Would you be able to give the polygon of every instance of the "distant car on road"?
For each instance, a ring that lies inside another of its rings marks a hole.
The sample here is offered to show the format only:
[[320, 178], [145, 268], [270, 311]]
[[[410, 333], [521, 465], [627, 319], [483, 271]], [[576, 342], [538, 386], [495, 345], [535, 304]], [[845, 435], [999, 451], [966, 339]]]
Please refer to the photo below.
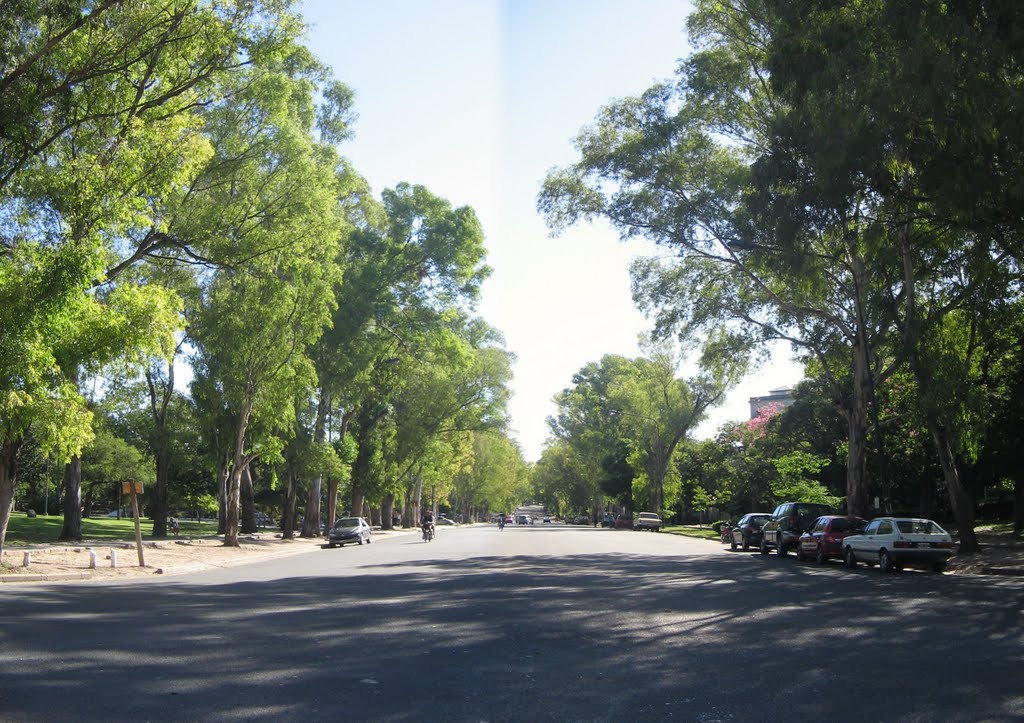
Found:
[[444, 515], [440, 515], [436, 521], [436, 525], [449, 526], [454, 526], [456, 523], [452, 520]]
[[771, 513], [748, 513], [742, 517], [732, 531], [731, 549], [735, 551], [739, 545], [745, 552], [751, 547], [756, 547], [760, 545], [763, 525], [771, 518]]
[[659, 533], [662, 526], [662, 520], [656, 513], [646, 512], [640, 512], [633, 521], [633, 530], [651, 530]]
[[871, 565], [877, 562], [883, 573], [908, 567], [926, 567], [937, 573], [943, 572], [953, 552], [953, 538], [940, 526], [932, 520], [920, 518], [898, 518], [887, 517], [871, 520], [861, 534], [847, 537], [843, 543], [843, 559], [848, 568], [855, 568], [859, 561]]
[[361, 517], [340, 518], [331, 529], [328, 538], [328, 547], [333, 548], [351, 542], [358, 542], [359, 545], [372, 543], [372, 532], [368, 523]]
[[799, 540], [797, 548], [797, 558], [801, 560], [811, 558], [822, 564], [831, 558], [841, 558], [843, 554], [843, 542], [846, 537], [857, 534], [864, 530], [868, 522], [861, 518], [853, 516], [833, 516], [829, 515], [818, 518], [813, 524], [810, 530], [802, 534]]

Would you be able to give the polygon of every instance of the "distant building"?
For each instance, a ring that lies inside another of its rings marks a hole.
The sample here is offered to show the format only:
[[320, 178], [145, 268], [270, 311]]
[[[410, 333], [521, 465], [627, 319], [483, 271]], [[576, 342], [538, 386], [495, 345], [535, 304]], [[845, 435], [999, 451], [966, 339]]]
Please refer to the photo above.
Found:
[[787, 407], [793, 404], [795, 400], [793, 395], [794, 389], [791, 387], [783, 387], [771, 390], [767, 396], [759, 396], [749, 398], [750, 412], [750, 418], [755, 419], [763, 408], [773, 404], [778, 405], [780, 409]]

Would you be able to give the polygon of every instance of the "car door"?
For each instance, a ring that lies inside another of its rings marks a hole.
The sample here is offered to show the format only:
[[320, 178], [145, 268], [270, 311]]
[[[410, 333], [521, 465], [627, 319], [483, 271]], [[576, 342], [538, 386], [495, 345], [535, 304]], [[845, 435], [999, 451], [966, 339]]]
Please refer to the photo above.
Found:
[[880, 521], [874, 520], [868, 524], [864, 531], [861, 535], [850, 537], [845, 541], [848, 546], [850, 546], [857, 558], [863, 560], [870, 556], [873, 560], [872, 547], [874, 538], [877, 532]]
[[892, 519], [881, 519], [873, 537], [872, 551], [877, 555], [878, 551], [884, 547], [886, 550], [892, 550], [895, 536], [895, 526]]
[[822, 517], [814, 521], [810, 528], [809, 533], [806, 537], [801, 536], [801, 547], [804, 554], [815, 554], [819, 543], [828, 525], [828, 518]]

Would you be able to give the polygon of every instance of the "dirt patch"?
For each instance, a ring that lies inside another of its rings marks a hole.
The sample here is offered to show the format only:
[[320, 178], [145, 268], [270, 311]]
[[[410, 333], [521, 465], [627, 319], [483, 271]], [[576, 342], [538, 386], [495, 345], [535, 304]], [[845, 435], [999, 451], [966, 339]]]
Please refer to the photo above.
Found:
[[[101, 579], [146, 576], [192, 571], [212, 567], [227, 567], [257, 560], [263, 557], [293, 554], [317, 548], [324, 543], [323, 538], [286, 540], [268, 535], [239, 538], [239, 547], [226, 547], [219, 538], [182, 539], [143, 543], [144, 568], [139, 566], [138, 552], [134, 543], [86, 542], [70, 545], [57, 545], [42, 547], [6, 548], [0, 561], [0, 581], [11, 582], [26, 581], [43, 576], [47, 579]], [[95, 554], [95, 569], [91, 568], [91, 552]], [[25, 566], [26, 552], [29, 564]]]

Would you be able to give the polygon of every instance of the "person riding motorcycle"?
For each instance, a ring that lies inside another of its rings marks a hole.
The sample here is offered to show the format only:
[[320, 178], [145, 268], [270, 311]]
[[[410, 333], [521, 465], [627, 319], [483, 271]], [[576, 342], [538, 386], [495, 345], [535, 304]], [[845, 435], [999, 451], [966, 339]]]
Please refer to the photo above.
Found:
[[423, 516], [421, 527], [422, 528], [424, 541], [433, 537], [434, 531], [434, 521], [432, 512], [428, 510]]

